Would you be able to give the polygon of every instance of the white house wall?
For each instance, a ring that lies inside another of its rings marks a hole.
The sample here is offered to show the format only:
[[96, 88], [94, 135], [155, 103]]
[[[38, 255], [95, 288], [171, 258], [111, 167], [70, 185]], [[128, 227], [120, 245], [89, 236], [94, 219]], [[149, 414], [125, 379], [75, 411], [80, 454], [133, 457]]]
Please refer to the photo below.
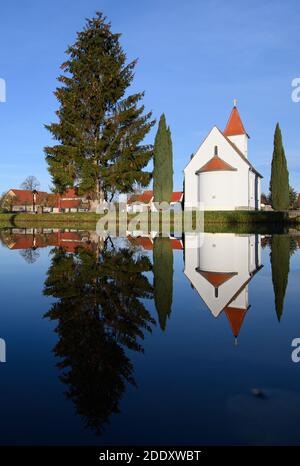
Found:
[[240, 135], [238, 135], [228, 136], [228, 140], [229, 138], [245, 156], [246, 157], [248, 157], [248, 136], [244, 134]]

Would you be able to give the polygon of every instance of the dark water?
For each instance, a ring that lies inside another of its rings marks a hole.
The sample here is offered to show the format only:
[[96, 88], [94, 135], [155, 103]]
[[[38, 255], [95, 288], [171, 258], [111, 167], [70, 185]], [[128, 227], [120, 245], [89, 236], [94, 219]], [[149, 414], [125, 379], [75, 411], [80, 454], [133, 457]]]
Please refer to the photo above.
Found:
[[292, 340], [300, 336], [300, 310], [299, 306], [300, 276], [300, 254], [296, 237], [222, 234], [188, 235], [181, 239], [121, 238], [104, 239], [91, 232], [78, 232], [2, 230], [0, 236], [1, 309], [0, 316], [0, 336], [6, 347], [6, 362], [0, 363], [0, 444], [300, 444], [300, 364], [292, 361]]

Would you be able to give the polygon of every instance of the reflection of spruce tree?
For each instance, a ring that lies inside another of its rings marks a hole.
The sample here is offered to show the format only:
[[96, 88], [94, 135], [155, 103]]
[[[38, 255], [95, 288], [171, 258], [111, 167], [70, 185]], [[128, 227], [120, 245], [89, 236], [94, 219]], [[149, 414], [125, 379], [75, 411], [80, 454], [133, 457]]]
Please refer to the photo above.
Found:
[[290, 256], [293, 252], [293, 243], [288, 235], [273, 235], [271, 242], [271, 259], [272, 277], [275, 299], [275, 305], [278, 321], [280, 321], [282, 316], [284, 304], [284, 300], [288, 282], [288, 278], [290, 266]]
[[154, 243], [153, 262], [154, 284], [154, 292], [155, 304], [159, 318], [160, 328], [165, 331], [167, 318], [170, 317], [172, 305], [173, 291], [173, 252], [170, 238], [155, 238]]
[[142, 273], [151, 269], [150, 261], [144, 256], [136, 258], [131, 250], [122, 250], [101, 252], [97, 262], [95, 253], [82, 250], [75, 256], [55, 250], [45, 285], [45, 294], [59, 299], [45, 316], [58, 322], [56, 329], [59, 339], [54, 349], [54, 354], [62, 360], [58, 366], [63, 372], [60, 378], [69, 387], [65, 395], [74, 402], [77, 412], [96, 433], [100, 434], [110, 415], [119, 412], [119, 401], [125, 389], [126, 382], [134, 384], [132, 363], [125, 352], [125, 347], [137, 351], [144, 351], [137, 340], [144, 337], [144, 331], [150, 331], [154, 322], [140, 300], [152, 297], [152, 288], [147, 279]]

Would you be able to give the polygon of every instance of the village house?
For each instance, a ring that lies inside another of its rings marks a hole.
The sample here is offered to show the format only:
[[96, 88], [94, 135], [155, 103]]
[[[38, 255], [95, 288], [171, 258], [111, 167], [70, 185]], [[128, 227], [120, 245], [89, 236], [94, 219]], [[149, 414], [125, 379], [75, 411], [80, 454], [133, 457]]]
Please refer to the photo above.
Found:
[[40, 213], [45, 212], [52, 212], [56, 213], [61, 212], [70, 212], [87, 211], [89, 208], [89, 201], [85, 197], [79, 196], [76, 188], [69, 188], [62, 194], [56, 194], [39, 191], [37, 191], [14, 189], [9, 190], [5, 195], [3, 204], [5, 209], [12, 212], [36, 212]]
[[36, 233], [34, 229], [26, 229], [14, 229], [11, 234], [3, 239], [7, 247], [12, 250], [23, 250], [43, 248], [51, 246], [62, 248], [66, 252], [71, 253], [75, 253], [79, 247], [84, 249], [91, 250], [92, 248], [91, 242], [86, 239], [79, 231], [69, 231], [51, 230], [47, 232], [44, 229], [42, 233]]
[[203, 210], [260, 210], [261, 184], [262, 175], [257, 171], [248, 159], [248, 136], [241, 119], [235, 102], [224, 132], [214, 126], [206, 138], [194, 154], [184, 170], [184, 203], [185, 209], [196, 208]]
[[[128, 213], [134, 213], [151, 211], [155, 211], [157, 210], [155, 206], [154, 199], [154, 194], [152, 190], [147, 190], [142, 193], [130, 196], [127, 202], [127, 209]], [[173, 192], [171, 198], [170, 207], [175, 210], [182, 207], [183, 197], [183, 192]]]

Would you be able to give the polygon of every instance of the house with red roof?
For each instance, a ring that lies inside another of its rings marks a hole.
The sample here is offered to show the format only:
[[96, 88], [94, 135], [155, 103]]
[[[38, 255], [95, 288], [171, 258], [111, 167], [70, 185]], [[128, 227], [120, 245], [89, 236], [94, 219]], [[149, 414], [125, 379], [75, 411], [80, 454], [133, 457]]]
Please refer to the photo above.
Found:
[[[154, 200], [154, 194], [152, 190], [146, 190], [144, 192], [130, 196], [127, 202], [127, 209], [129, 213], [145, 212], [150, 211], [156, 211]], [[181, 206], [183, 201], [183, 192], [173, 192], [172, 195], [170, 205], [174, 210], [177, 206]]]
[[248, 144], [249, 136], [246, 131], [235, 102], [233, 108], [224, 131], [214, 126], [190, 160], [184, 171], [184, 209], [197, 208], [204, 210], [261, 210], [261, 183], [262, 175], [258, 172], [250, 161], [248, 155]]
[[14, 212], [34, 212], [43, 211], [47, 212], [52, 211], [53, 207], [56, 207], [57, 202], [56, 195], [41, 191], [36, 191], [16, 189], [12, 189], [7, 192], [5, 196], [5, 200], [4, 204], [7, 210]]
[[88, 210], [89, 208], [89, 202], [85, 197], [79, 196], [77, 188], [69, 188], [62, 194], [57, 194], [40, 191], [36, 191], [16, 189], [12, 189], [7, 192], [5, 196], [5, 200], [4, 204], [7, 210], [14, 212], [74, 212]]
[[[127, 237], [131, 244], [135, 246], [139, 246], [143, 248], [145, 250], [152, 251], [154, 247], [154, 242], [155, 236], [149, 235], [136, 235], [136, 236], [129, 234]], [[178, 238], [170, 236], [169, 238], [171, 247], [174, 250], [183, 250], [183, 242], [181, 238]]]

